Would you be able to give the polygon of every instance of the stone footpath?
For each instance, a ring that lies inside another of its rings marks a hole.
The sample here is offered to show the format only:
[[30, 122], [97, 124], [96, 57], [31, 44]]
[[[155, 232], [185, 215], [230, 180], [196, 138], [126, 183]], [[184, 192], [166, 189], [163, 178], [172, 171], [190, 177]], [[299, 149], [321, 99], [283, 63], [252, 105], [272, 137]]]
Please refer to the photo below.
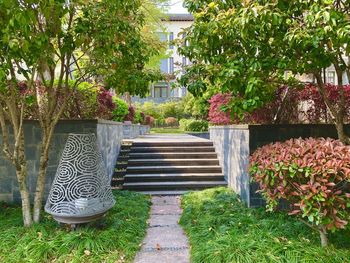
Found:
[[143, 242], [142, 247], [135, 258], [134, 263], [190, 263], [190, 258], [189, 245], [187, 237], [178, 222], [182, 212], [180, 205], [180, 196], [154, 196], [152, 199], [151, 215], [149, 221], [149, 225], [146, 236]]

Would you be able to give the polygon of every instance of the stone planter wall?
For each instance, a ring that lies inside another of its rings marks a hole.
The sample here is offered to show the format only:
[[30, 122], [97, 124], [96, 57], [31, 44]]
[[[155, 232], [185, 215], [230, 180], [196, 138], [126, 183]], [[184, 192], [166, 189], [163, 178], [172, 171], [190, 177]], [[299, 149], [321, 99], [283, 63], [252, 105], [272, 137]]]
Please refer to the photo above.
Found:
[[[92, 133], [96, 134], [99, 145], [108, 174], [111, 179], [121, 146], [121, 142], [124, 138], [124, 124], [115, 122], [102, 120], [63, 120], [58, 123], [55, 130], [49, 155], [49, 162], [47, 170], [45, 200], [50, 188], [64, 147], [69, 133]], [[24, 125], [26, 146], [25, 151], [28, 162], [28, 185], [32, 198], [36, 185], [36, 175], [38, 174], [40, 151], [41, 132], [39, 123], [35, 121], [25, 121]], [[1, 149], [0, 150], [0, 201], [19, 203], [21, 202], [19, 191], [16, 178], [15, 170], [10, 162], [6, 160]], [[137, 137], [142, 134], [140, 129], [139, 129], [134, 131], [133, 136]], [[0, 132], [0, 148], [2, 147], [2, 137]], [[147, 133], [147, 128], [142, 131]]]
[[[337, 133], [334, 125], [324, 124], [298, 124], [294, 125], [244, 125], [216, 126], [210, 127], [210, 138], [213, 142], [219, 157], [220, 163], [222, 165], [224, 174], [228, 182], [228, 184], [241, 198], [249, 207], [260, 207], [266, 205], [261, 195], [256, 193], [258, 186], [256, 183], [251, 183], [248, 173], [249, 157], [257, 148], [270, 143], [278, 141], [284, 141], [293, 138], [324, 137], [337, 138]], [[350, 125], [346, 125], [347, 132], [350, 133]]]
[[144, 135], [150, 132], [150, 126], [146, 125], [132, 124], [123, 124], [123, 135], [125, 139], [131, 139], [139, 137], [140, 135]]

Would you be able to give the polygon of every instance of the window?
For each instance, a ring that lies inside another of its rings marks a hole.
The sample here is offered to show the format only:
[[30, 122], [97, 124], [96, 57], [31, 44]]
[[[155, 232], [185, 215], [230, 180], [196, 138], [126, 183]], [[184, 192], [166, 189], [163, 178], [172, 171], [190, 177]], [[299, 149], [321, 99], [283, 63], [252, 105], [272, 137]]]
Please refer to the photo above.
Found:
[[173, 40], [174, 42], [174, 34], [175, 33], [171, 32], [169, 34], [169, 47], [170, 49], [174, 49]]
[[161, 62], [160, 69], [162, 73], [168, 73], [168, 68], [169, 70], [168, 63], [168, 59], [162, 59]]
[[162, 85], [155, 85], [154, 88], [154, 97], [157, 98], [163, 98], [168, 97], [168, 86]]
[[182, 59], [182, 65], [183, 67], [187, 66], [187, 59], [188, 58], [184, 57]]
[[167, 73], [172, 74], [174, 73], [174, 59], [175, 58], [171, 57], [169, 59], [169, 72]]
[[326, 80], [328, 84], [329, 83], [335, 84], [335, 71], [327, 71], [326, 76], [327, 76]]
[[157, 34], [159, 37], [159, 39], [163, 42], [167, 41], [167, 34], [162, 32], [157, 32]]

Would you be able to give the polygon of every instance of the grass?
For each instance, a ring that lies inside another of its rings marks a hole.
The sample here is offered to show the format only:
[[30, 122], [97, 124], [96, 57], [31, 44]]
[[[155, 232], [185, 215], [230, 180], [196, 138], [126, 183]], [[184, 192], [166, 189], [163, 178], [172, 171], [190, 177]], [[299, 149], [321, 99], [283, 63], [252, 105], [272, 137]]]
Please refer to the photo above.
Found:
[[12, 263], [19, 262], [112, 262], [131, 262], [139, 249], [147, 227], [147, 222], [150, 206], [150, 201], [148, 196], [125, 191], [115, 191], [116, 205], [108, 212], [106, 217], [99, 222], [92, 223], [88, 225], [79, 227], [77, 230], [72, 232], [68, 228], [60, 227], [47, 213], [42, 223], [26, 229], [22, 226], [21, 209], [18, 207], [10, 207], [0, 203], [0, 238], [1, 242], [0, 251], [0, 262]]
[[195, 133], [203, 133], [201, 132], [191, 132], [180, 130], [180, 128], [172, 127], [164, 127], [160, 128], [151, 128], [150, 134], [178, 134]]
[[232, 191], [225, 188], [217, 188], [199, 192], [189, 193], [183, 197], [182, 204], [184, 211], [180, 221], [190, 239], [192, 262], [208, 262], [212, 263], [221, 262], [227, 263], [276, 262], [294, 263], [299, 262], [312, 262], [343, 263], [350, 262], [350, 231], [338, 232], [329, 236], [331, 244], [326, 250], [321, 248], [318, 234], [296, 219], [282, 213], [268, 213], [261, 209], [254, 209], [246, 208]]
[[180, 128], [173, 127], [175, 128], [151, 128], [151, 134], [184, 134], [185, 132], [179, 129]]

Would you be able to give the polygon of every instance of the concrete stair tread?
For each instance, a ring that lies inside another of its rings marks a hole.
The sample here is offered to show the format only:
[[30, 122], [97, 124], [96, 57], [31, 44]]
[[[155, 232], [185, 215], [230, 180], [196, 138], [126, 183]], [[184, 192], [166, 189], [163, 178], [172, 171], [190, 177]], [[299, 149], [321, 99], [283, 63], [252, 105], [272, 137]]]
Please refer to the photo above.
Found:
[[148, 152], [146, 153], [133, 153], [128, 156], [129, 158], [133, 160], [148, 159], [155, 159], [153, 160], [162, 159], [183, 159], [187, 160], [190, 159], [194, 159], [198, 160], [203, 159], [217, 160], [217, 156], [215, 152], [194, 153], [190, 153], [182, 152], [184, 153], [171, 152], [155, 153], [157, 152], [151, 153], [153, 152]]
[[209, 141], [187, 141], [189, 142], [184, 141], [178, 142], [180, 141], [171, 141], [167, 142], [134, 142], [132, 145], [132, 147], [158, 147], [181, 146], [213, 146], [213, 143]]
[[182, 168], [216, 168], [220, 168], [221, 170], [221, 166], [217, 165], [208, 166], [202, 165], [198, 165], [184, 166], [180, 166], [174, 165], [176, 166], [139, 166], [127, 167], [127, 171], [128, 169], [132, 170], [136, 170], [143, 169], [147, 170], [152, 169], [168, 169], [175, 168], [173, 169]]
[[184, 158], [178, 159], [168, 158], [164, 158], [162, 159], [130, 159], [127, 161], [132, 162], [154, 162], [171, 161], [182, 161], [186, 162], [195, 161], [209, 161], [218, 160], [216, 159], [210, 159], [206, 158], [198, 159], [182, 159]]
[[188, 177], [194, 176], [193, 177], [197, 176], [200, 177], [206, 176], [209, 177], [209, 176], [214, 177], [223, 177], [224, 175], [225, 174], [215, 173], [206, 174], [204, 173], [173, 173], [175, 174], [169, 173], [164, 173], [162, 174], [127, 174], [126, 173], [125, 178], [132, 177], [141, 177], [139, 178], [146, 177], [168, 177], [166, 176], [173, 177], [177, 177], [175, 176], [181, 177], [179, 176]]
[[197, 185], [227, 185], [227, 182], [225, 181], [188, 181], [176, 182], [170, 181], [166, 181], [164, 182], [136, 182], [124, 183], [123, 186], [150, 186], [157, 185], [155, 186], [167, 185], [171, 185], [175, 186], [176, 185], [180, 186]]
[[[183, 146], [176, 144], [178, 145], [170, 146], [151, 146], [153, 147], [146, 146], [134, 146], [134, 145], [130, 147], [131, 150], [136, 149], [159, 149], [172, 148], [177, 149], [188, 148], [188, 146]], [[213, 146], [191, 146], [192, 149], [198, 149], [209, 148], [213, 148]]]

